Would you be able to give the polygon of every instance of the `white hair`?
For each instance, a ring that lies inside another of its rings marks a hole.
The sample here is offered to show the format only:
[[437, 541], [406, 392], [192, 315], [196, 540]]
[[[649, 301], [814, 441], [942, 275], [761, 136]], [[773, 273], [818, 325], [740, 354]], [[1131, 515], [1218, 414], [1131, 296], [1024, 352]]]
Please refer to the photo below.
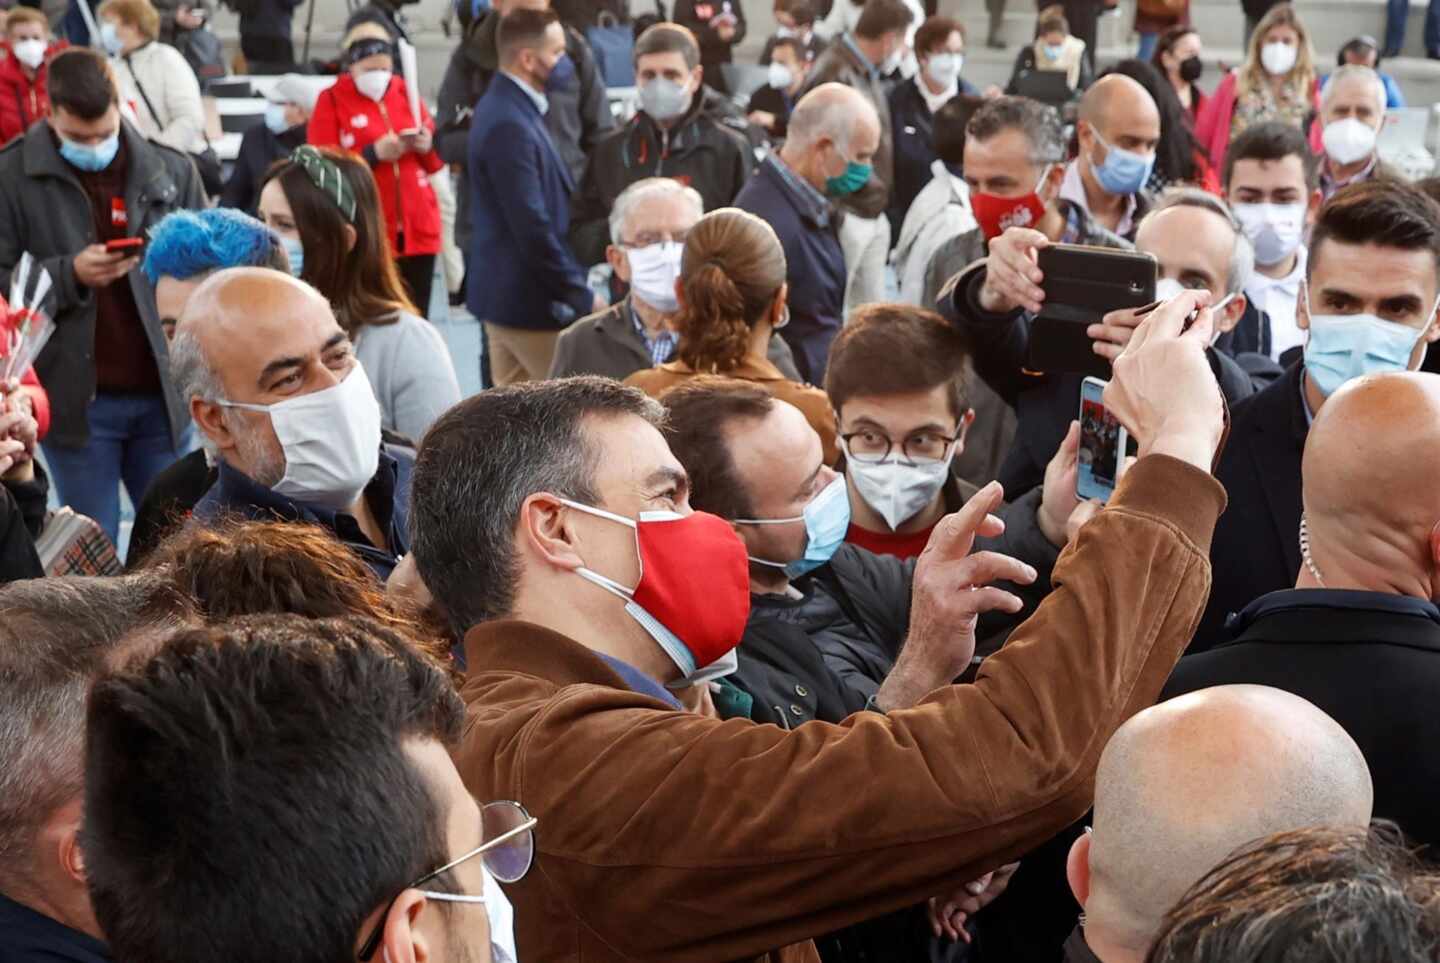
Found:
[[1333, 94], [1339, 82], [1352, 78], [1368, 81], [1373, 87], [1375, 94], [1377, 113], [1383, 114], [1388, 100], [1384, 84], [1377, 72], [1371, 67], [1355, 64], [1347, 64], [1339, 67], [1329, 76], [1322, 90], [1322, 109], [1329, 107]]
[[849, 144], [862, 112], [868, 112], [878, 125], [878, 115], [870, 102], [857, 93], [853, 98], [840, 95], [834, 91], [826, 91], [823, 87], [809, 93], [797, 104], [788, 122], [786, 144], [802, 151], [807, 150], [821, 139], [829, 139], [840, 151], [848, 153]]
[[648, 177], [632, 183], [616, 198], [609, 217], [609, 227], [611, 243], [619, 245], [632, 215], [640, 204], [653, 198], [667, 197], [678, 197], [688, 202], [693, 208], [697, 220], [704, 214], [704, 201], [697, 190], [670, 177]]

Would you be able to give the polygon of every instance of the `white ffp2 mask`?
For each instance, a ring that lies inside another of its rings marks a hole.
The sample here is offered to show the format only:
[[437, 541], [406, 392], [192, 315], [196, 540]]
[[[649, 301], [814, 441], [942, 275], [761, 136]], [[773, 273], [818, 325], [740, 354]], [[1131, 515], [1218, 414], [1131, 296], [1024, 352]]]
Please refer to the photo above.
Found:
[[285, 474], [271, 489], [299, 503], [337, 511], [352, 506], [378, 469], [381, 438], [381, 412], [367, 376], [358, 359], [343, 381], [331, 387], [269, 405], [219, 401], [222, 406], [268, 413], [286, 460]]
[[863, 500], [882, 517], [891, 530], [895, 531], [925, 508], [942, 488], [949, 476], [950, 466], [957, 446], [953, 443], [946, 458], [938, 462], [908, 464], [893, 452], [882, 462], [862, 462], [849, 455], [846, 445], [846, 479], [853, 484]]
[[680, 272], [683, 244], [671, 241], [651, 244], [643, 247], [626, 248], [626, 253], [631, 275], [630, 285], [635, 295], [646, 304], [663, 313], [674, 313], [679, 307], [675, 287]]

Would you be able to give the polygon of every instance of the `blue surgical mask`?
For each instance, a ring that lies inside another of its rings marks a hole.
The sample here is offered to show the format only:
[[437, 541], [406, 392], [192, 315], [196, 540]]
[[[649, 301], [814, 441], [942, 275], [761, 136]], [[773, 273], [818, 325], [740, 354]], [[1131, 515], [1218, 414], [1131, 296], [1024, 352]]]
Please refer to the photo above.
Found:
[[567, 53], [563, 53], [553, 66], [547, 77], [544, 85], [546, 92], [552, 92], [570, 87], [576, 75], [575, 63]]
[[271, 103], [266, 106], [264, 117], [264, 123], [271, 132], [278, 135], [288, 130], [291, 126], [285, 118], [286, 107], [282, 104]]
[[282, 235], [277, 235], [286, 251], [291, 275], [297, 278], [301, 277], [304, 265], [304, 249], [303, 244], [299, 238]]
[[1063, 45], [1056, 45], [1042, 44], [1042, 49], [1047, 59], [1053, 61], [1059, 59], [1063, 53], [1064, 49]]
[[807, 534], [807, 542], [804, 554], [801, 558], [784, 563], [749, 557], [750, 562], [766, 566], [783, 569], [788, 578], [798, 578], [828, 563], [843, 542], [850, 523], [850, 504], [844, 476], [838, 476], [804, 508], [803, 515], [780, 519], [736, 519], [735, 524], [756, 525], [790, 524], [804, 521]]
[[1421, 329], [1385, 320], [1371, 314], [1310, 316], [1308, 338], [1304, 350], [1305, 369], [1324, 396], [1328, 397], [1350, 380], [1367, 375], [1408, 370], [1414, 349], [1428, 328], [1436, 307], [1440, 307], [1438, 300], [1427, 317], [1427, 326]]
[[106, 169], [117, 155], [119, 147], [119, 132], [98, 144], [90, 145], [82, 144], [60, 137], [59, 153], [64, 160], [80, 170], [93, 173]]
[[116, 25], [112, 22], [107, 20], [100, 23], [100, 41], [103, 48], [112, 56], [119, 56], [122, 51], [123, 45], [118, 35]]
[[1155, 154], [1144, 155], [1110, 145], [1094, 130], [1095, 139], [1107, 150], [1104, 162], [1097, 166], [1092, 165], [1097, 180], [1105, 191], [1113, 195], [1128, 195], [1138, 193], [1149, 179], [1155, 163]]

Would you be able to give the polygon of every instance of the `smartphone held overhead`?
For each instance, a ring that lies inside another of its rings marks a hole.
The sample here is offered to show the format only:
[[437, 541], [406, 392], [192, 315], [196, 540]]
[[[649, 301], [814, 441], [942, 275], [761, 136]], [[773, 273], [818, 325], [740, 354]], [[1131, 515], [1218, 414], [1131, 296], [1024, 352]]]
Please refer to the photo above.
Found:
[[1046, 296], [1041, 310], [1031, 323], [1026, 368], [1037, 372], [1082, 374], [1098, 377], [1109, 377], [1110, 362], [1094, 352], [1094, 342], [1086, 330], [1111, 311], [1144, 306], [1154, 301], [1158, 269], [1154, 256], [1133, 251], [1076, 245], [1052, 244], [1038, 251], [1038, 265], [1044, 276], [1041, 286]]
[[1082, 384], [1079, 415], [1080, 435], [1076, 477], [1076, 494], [1079, 499], [1107, 502], [1117, 485], [1127, 446], [1127, 432], [1123, 425], [1109, 413], [1103, 402], [1103, 393], [1108, 381], [1088, 376]]

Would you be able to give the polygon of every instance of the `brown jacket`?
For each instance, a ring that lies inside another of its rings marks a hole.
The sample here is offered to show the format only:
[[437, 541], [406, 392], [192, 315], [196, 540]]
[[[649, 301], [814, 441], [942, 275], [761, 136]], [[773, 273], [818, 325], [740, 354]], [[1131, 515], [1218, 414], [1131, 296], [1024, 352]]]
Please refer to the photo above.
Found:
[[[835, 465], [839, 454], [835, 416], [827, 395], [819, 388], [789, 379], [769, 360], [760, 361], [747, 356], [737, 368], [720, 373], [727, 377], [753, 382], [763, 387], [778, 399], [792, 404], [802, 412], [820, 437], [824, 452], [825, 465]], [[625, 384], [641, 388], [646, 394], [658, 399], [670, 388], [699, 376], [689, 365], [679, 360], [634, 373], [624, 380]]]
[[1158, 454], [1138, 460], [1109, 503], [1061, 556], [1054, 573], [1055, 590], [1001, 651], [984, 662], [974, 683], [941, 688], [907, 711], [858, 713], [838, 725], [812, 721], [794, 730], [686, 713], [627, 688], [618, 672], [580, 643], [532, 624], [504, 620], [477, 626], [468, 633], [467, 724], [456, 762], [469, 789], [482, 799], [517, 799], [538, 817], [536, 866], [512, 891], [520, 959], [596, 963], [630, 960], [694, 963], [815, 960], [812, 937], [917, 902], [1013, 860], [1081, 816], [1091, 804], [1098, 754], [1119, 724], [1154, 701], [1194, 630], [1209, 591], [1208, 543], [1226, 496], [1212, 476]]

